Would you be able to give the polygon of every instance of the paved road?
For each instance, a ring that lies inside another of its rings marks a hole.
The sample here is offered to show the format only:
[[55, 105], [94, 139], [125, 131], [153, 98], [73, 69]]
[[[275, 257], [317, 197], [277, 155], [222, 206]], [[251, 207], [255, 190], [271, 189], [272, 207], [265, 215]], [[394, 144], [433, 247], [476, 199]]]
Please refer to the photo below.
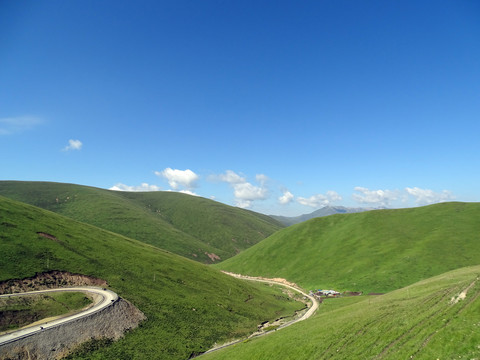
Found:
[[59, 288], [20, 293], [0, 295], [0, 298], [29, 295], [42, 294], [53, 292], [64, 292], [68, 291], [73, 292], [81, 292], [88, 293], [93, 297], [94, 305], [79, 313], [73, 315], [60, 318], [43, 323], [39, 323], [35, 325], [26, 327], [10, 333], [0, 336], [0, 346], [18, 339], [26, 337], [53, 327], [59, 326], [67, 322], [75, 320], [79, 318], [86, 317], [103, 309], [113, 304], [118, 298], [117, 294], [109, 290], [105, 290], [101, 288], [84, 286], [86, 287]]
[[[273, 330], [255, 335], [255, 337], [265, 335], [286, 327], [298, 322], [306, 319], [313, 315], [318, 308], [319, 305], [317, 300], [312, 296], [297, 288], [293, 286], [285, 284], [281, 282], [269, 279], [263, 279], [227, 272], [223, 272], [226, 274], [237, 278], [242, 279], [279, 285], [289, 288], [307, 297], [312, 301], [312, 305], [304, 315], [300, 318], [291, 321], [280, 326], [275, 330]], [[211, 349], [205, 352], [204, 354], [219, 350], [224, 348], [238, 343], [244, 341], [244, 338], [239, 340], [235, 340], [231, 342]]]

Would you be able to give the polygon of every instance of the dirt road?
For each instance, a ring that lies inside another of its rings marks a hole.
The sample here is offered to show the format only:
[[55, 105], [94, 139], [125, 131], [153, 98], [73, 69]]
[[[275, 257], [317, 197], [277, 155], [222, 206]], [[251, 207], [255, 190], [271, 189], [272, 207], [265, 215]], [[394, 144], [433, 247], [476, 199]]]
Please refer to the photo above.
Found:
[[[313, 315], [318, 308], [319, 305], [317, 300], [312, 296], [306, 293], [302, 290], [288, 283], [284, 280], [254, 277], [222, 271], [226, 274], [236, 278], [252, 281], [262, 282], [267, 283], [284, 286], [297, 292], [303, 295], [308, 298], [312, 301], [312, 305], [305, 314], [301, 317], [297, 319], [291, 321], [280, 326], [275, 330], [268, 331], [260, 334], [255, 335], [255, 337], [260, 336], [266, 335], [306, 319]], [[246, 339], [240, 339], [213, 348], [205, 352], [204, 354], [219, 350], [232, 345], [236, 344], [245, 340]]]

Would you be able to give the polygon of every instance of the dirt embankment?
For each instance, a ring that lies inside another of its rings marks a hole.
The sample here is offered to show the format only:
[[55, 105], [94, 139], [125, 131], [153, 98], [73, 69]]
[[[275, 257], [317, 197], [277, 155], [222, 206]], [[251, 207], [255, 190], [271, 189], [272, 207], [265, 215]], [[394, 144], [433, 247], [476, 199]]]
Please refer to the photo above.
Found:
[[56, 270], [38, 274], [32, 277], [21, 279], [13, 279], [0, 282], [0, 294], [7, 294], [40, 290], [72, 286], [90, 286], [107, 287], [108, 285], [105, 280], [86, 275], [70, 273], [71, 272], [61, 272]]
[[[88, 316], [82, 317], [52, 328], [45, 329], [40, 332], [4, 345], [0, 346], [0, 359], [22, 360], [59, 359], [65, 356], [85, 342], [94, 339], [109, 339], [116, 340], [122, 337], [125, 332], [135, 328], [146, 319], [145, 315], [131, 303], [119, 297], [112, 305]], [[66, 286], [82, 285], [93, 286], [104, 286], [108, 284], [103, 280], [82, 275], [55, 271], [44, 274], [39, 274], [32, 278], [19, 280], [12, 280], [0, 283], [0, 291], [7, 293], [38, 290]]]

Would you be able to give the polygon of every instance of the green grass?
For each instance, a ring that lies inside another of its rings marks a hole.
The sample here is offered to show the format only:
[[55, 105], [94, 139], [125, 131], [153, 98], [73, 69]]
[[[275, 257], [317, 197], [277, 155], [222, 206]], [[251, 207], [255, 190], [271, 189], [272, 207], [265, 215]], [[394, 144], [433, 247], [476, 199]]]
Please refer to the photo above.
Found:
[[324, 313], [326, 312], [335, 310], [342, 307], [347, 306], [348, 306], [365, 300], [370, 297], [364, 296], [353, 296], [347, 297], [329, 298], [323, 299], [323, 301], [321, 305], [321, 312]]
[[46, 318], [73, 313], [84, 308], [93, 302], [85, 294], [74, 292], [67, 292], [63, 293], [58, 293], [40, 294], [25, 296], [14, 296], [7, 298], [0, 298], [0, 332], [2, 331], [15, 329]]
[[46, 209], [101, 228], [121, 234], [203, 263], [213, 263], [208, 254], [214, 254], [224, 260], [252, 246], [284, 226], [267, 216], [250, 211], [225, 205], [208, 199], [174, 192], [121, 192], [70, 184], [42, 182], [0, 181], [0, 195]]
[[[265, 337], [260, 338], [203, 356], [201, 359], [249, 359], [357, 359], [477, 359], [480, 353], [480, 266], [458, 269], [381, 296], [371, 297], [362, 295], [363, 301], [332, 308], [321, 304], [316, 316]], [[474, 282], [473, 287], [469, 290], [465, 299], [452, 304], [451, 300]]]
[[403, 287], [418, 281], [447, 271], [466, 266], [480, 264], [480, 203], [442, 203], [424, 207], [393, 210], [382, 210], [351, 214], [334, 215], [315, 219], [283, 229], [244, 252], [215, 266], [221, 269], [253, 276], [282, 277], [297, 283], [306, 289], [331, 288], [343, 290], [370, 292], [385, 292]]
[[[52, 270], [66, 271], [98, 277], [107, 281], [111, 289], [137, 306], [149, 319], [117, 342], [89, 353], [85, 358], [92, 359], [187, 359], [190, 355], [207, 350], [216, 342], [222, 342], [235, 337], [242, 337], [254, 331], [261, 322], [292, 314], [304, 305], [289, 299], [273, 287], [235, 279], [207, 266], [135, 240], [79, 222], [42, 209], [1, 197], [0, 198], [0, 281], [4, 280], [30, 277], [36, 273]], [[39, 235], [38, 231], [54, 236], [56, 241]]]

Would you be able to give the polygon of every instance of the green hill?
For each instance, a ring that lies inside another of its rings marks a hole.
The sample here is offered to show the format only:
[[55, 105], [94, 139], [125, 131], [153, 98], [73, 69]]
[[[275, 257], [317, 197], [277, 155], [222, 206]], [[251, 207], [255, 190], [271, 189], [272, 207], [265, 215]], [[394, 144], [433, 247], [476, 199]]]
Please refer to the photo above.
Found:
[[304, 307], [271, 287], [237, 280], [207, 266], [129, 238], [35, 207], [0, 196], [0, 281], [30, 277], [37, 273], [53, 270], [89, 275], [106, 280], [110, 288], [139, 308], [149, 318], [139, 328], [129, 333], [119, 341], [89, 353], [84, 357], [90, 359], [187, 359], [191, 355], [208, 349], [215, 343], [237, 336], [242, 336], [254, 331], [259, 323], [277, 318], [281, 314], [292, 315], [295, 309]]
[[361, 213], [336, 215], [315, 219], [283, 229], [246, 251], [216, 266], [222, 269], [247, 275], [286, 278], [308, 289], [329, 288], [369, 292], [385, 292], [396, 289], [447, 271], [466, 266], [480, 264], [480, 203], [459, 203], [444, 203], [423, 207], [392, 210], [379, 210]]
[[[460, 269], [434, 277], [382, 296], [332, 299], [322, 304], [314, 317], [265, 337], [255, 339], [201, 357], [201, 359], [234, 359], [238, 360], [273, 359], [294, 359], [299, 360], [320, 359], [478, 359], [480, 352], [480, 266]], [[349, 299], [365, 299], [350, 305], [346, 305]], [[458, 296], [466, 290], [466, 297]]]
[[120, 192], [71, 184], [39, 182], [0, 181], [0, 195], [46, 209], [98, 227], [118, 233], [204, 263], [210, 263], [228, 258], [259, 242], [284, 226], [267, 216], [246, 210], [229, 206], [204, 198], [171, 192]]

